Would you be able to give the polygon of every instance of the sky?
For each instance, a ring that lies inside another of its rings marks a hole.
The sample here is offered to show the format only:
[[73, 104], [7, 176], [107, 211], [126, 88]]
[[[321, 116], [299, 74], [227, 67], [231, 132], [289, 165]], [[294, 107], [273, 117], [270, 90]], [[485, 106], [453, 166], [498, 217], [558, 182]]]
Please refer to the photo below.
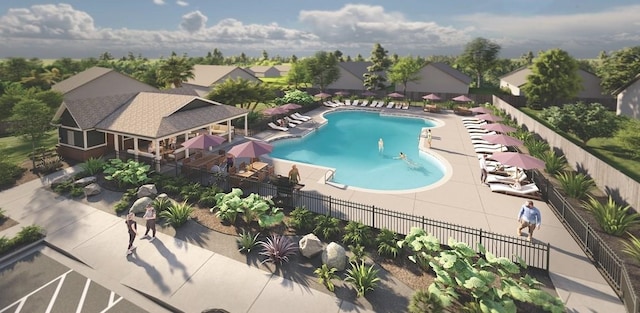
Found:
[[353, 57], [359, 54], [368, 58], [375, 43], [379, 43], [391, 54], [402, 56], [459, 55], [467, 43], [478, 37], [486, 38], [501, 45], [501, 58], [516, 58], [529, 51], [537, 52], [555, 48], [563, 49], [576, 58], [596, 58], [601, 51], [611, 52], [627, 47], [640, 45], [640, 2], [633, 0], [404, 0], [389, 1], [375, 0], [357, 2], [330, 0], [315, 1], [293, 0], [69, 0], [62, 2], [27, 0], [1, 0], [0, 5], [0, 58], [15, 57], [54, 59], [65, 57], [76, 58], [96, 57], [107, 51], [115, 57], [125, 56], [130, 52], [150, 58], [166, 57], [173, 51], [191, 56], [202, 56], [216, 48], [226, 56], [238, 55], [243, 52], [249, 56], [261, 56], [263, 49], [270, 56], [310, 56], [319, 51], [340, 51]]

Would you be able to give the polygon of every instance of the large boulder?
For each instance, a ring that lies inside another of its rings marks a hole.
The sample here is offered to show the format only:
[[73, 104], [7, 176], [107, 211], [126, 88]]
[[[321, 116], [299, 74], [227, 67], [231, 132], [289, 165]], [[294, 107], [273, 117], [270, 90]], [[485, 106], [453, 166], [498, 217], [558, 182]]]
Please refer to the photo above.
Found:
[[74, 175], [70, 173], [68, 173], [61, 176], [55, 177], [57, 178], [52, 179], [50, 184], [52, 188], [56, 187], [58, 185], [69, 182], [73, 181]]
[[138, 214], [143, 213], [147, 210], [146, 209], [153, 201], [154, 200], [149, 197], [143, 197], [135, 201], [129, 210], [130, 213]]
[[345, 270], [347, 263], [347, 258], [345, 250], [342, 246], [334, 242], [330, 242], [324, 249], [322, 253], [322, 263], [326, 265], [331, 268], [331, 267], [335, 268], [339, 271]]
[[158, 195], [157, 195], [156, 199], [160, 200], [163, 199], [169, 199], [168, 195], [166, 193], [162, 193]]
[[149, 197], [155, 197], [157, 194], [157, 190], [155, 184], [146, 184], [139, 187], [137, 192], [137, 196], [138, 198]]
[[83, 188], [85, 196], [87, 197], [99, 194], [101, 193], [101, 188], [97, 183], [93, 183], [88, 185]]
[[302, 255], [309, 258], [314, 256], [323, 251], [323, 245], [321, 241], [315, 234], [311, 233], [306, 235], [299, 240], [299, 249]]
[[83, 187], [97, 182], [97, 178], [94, 176], [89, 176], [76, 180], [73, 184], [77, 186], [81, 186]]

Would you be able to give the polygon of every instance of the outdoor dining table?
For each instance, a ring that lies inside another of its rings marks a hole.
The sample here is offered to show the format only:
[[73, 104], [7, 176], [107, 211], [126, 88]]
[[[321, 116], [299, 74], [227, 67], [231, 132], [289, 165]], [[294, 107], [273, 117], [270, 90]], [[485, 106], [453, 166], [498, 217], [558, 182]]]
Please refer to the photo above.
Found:
[[250, 165], [252, 170], [255, 171], [260, 171], [268, 167], [268, 163], [257, 161], [258, 162], [254, 162]]
[[198, 168], [204, 166], [208, 163], [215, 160], [220, 157], [220, 155], [214, 154], [210, 154], [208, 155], [204, 155], [203, 157], [196, 159], [189, 163], [190, 168], [191, 167]]

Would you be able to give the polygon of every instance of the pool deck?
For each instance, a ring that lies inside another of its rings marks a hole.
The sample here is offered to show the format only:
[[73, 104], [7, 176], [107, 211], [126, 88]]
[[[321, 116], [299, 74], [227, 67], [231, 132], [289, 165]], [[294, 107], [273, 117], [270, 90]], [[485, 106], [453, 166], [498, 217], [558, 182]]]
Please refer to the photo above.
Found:
[[[443, 121], [432, 129], [433, 137], [432, 148], [428, 149], [423, 139], [419, 144], [431, 153], [444, 159], [451, 165], [451, 175], [442, 182], [423, 190], [408, 193], [400, 192], [383, 193], [362, 191], [351, 188], [342, 189], [323, 183], [328, 169], [297, 163], [302, 179], [301, 183], [305, 184], [304, 191], [320, 193], [342, 199], [447, 222], [481, 229], [496, 233], [514, 236], [517, 225], [516, 216], [525, 199], [491, 192], [489, 187], [480, 183], [480, 172], [478, 160], [467, 131], [462, 124], [461, 117], [446, 111], [439, 113], [427, 113], [416, 107], [412, 107], [408, 110], [392, 109], [374, 109], [391, 114], [408, 114]], [[534, 240], [551, 243], [550, 262], [550, 276], [561, 299], [565, 302], [568, 312], [625, 312], [621, 301], [551, 210], [547, 204], [541, 201], [533, 201], [542, 213], [543, 221], [541, 228], [534, 234]], [[267, 141], [285, 137], [300, 136], [313, 130], [325, 122], [321, 114], [334, 109], [320, 108], [306, 114], [313, 117], [313, 122], [306, 122], [286, 132], [278, 131], [266, 131], [253, 137]], [[275, 159], [271, 161], [277, 174], [286, 175], [291, 166], [292, 162]], [[356, 107], [345, 107], [340, 109], [369, 109]]]

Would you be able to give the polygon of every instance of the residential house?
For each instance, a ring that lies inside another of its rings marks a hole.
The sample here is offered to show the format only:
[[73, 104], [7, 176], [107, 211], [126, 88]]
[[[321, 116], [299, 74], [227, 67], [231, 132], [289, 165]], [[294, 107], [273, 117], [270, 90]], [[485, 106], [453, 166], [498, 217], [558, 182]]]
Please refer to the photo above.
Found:
[[[472, 81], [470, 77], [455, 69], [445, 63], [437, 62], [426, 64], [419, 72], [420, 79], [415, 82], [408, 82], [406, 88], [406, 93], [413, 92], [447, 94], [468, 94], [469, 86]], [[404, 86], [401, 84], [396, 84], [395, 91], [399, 92], [403, 92]]]
[[282, 64], [278, 65], [275, 65], [274, 68], [279, 71], [279, 76], [287, 76], [289, 71], [291, 70], [291, 65], [289, 64]]
[[640, 119], [640, 73], [638, 75], [613, 93], [616, 97], [617, 102], [616, 111], [616, 115], [623, 115], [631, 117], [636, 119]]
[[[601, 82], [600, 78], [594, 74], [579, 68], [578, 73], [582, 81], [582, 90], [578, 91], [577, 98], [593, 98], [598, 99], [611, 98], [611, 96], [602, 93]], [[519, 96], [523, 95], [521, 88], [526, 84], [528, 75], [532, 73], [531, 69], [527, 67], [522, 67], [505, 75], [500, 78], [500, 88], [508, 88], [513, 95]]]
[[[365, 91], [364, 82], [364, 74], [368, 72], [367, 68], [373, 64], [370, 62], [361, 61], [363, 62], [338, 62], [339, 72], [339, 76], [338, 80], [327, 86], [327, 89], [338, 90], [361, 91]], [[386, 77], [386, 73], [381, 73], [379, 74]]]
[[279, 77], [281, 72], [274, 67], [272, 66], [253, 66], [248, 68], [249, 71], [256, 77], [261, 78], [265, 77], [266, 78]]
[[92, 68], [55, 85], [64, 95], [64, 99], [53, 119], [58, 122], [58, 153], [65, 158], [82, 161], [115, 152], [116, 157], [123, 153], [128, 153], [137, 158], [141, 156], [153, 159], [158, 167], [161, 161], [173, 153], [176, 147], [169, 148], [169, 142], [181, 142], [201, 131], [225, 135], [230, 142], [233, 131], [231, 120], [244, 117], [246, 126], [248, 111], [201, 98], [195, 95], [192, 89], [182, 88], [165, 91], [161, 91], [141, 83], [130, 77], [111, 70]]
[[247, 70], [241, 68], [236, 66], [216, 65], [194, 65], [193, 71], [194, 77], [183, 83], [184, 86], [194, 89], [200, 97], [204, 97], [212, 90], [213, 86], [228, 79], [236, 79], [241, 78], [253, 82], [261, 82], [260, 79], [255, 76]]

